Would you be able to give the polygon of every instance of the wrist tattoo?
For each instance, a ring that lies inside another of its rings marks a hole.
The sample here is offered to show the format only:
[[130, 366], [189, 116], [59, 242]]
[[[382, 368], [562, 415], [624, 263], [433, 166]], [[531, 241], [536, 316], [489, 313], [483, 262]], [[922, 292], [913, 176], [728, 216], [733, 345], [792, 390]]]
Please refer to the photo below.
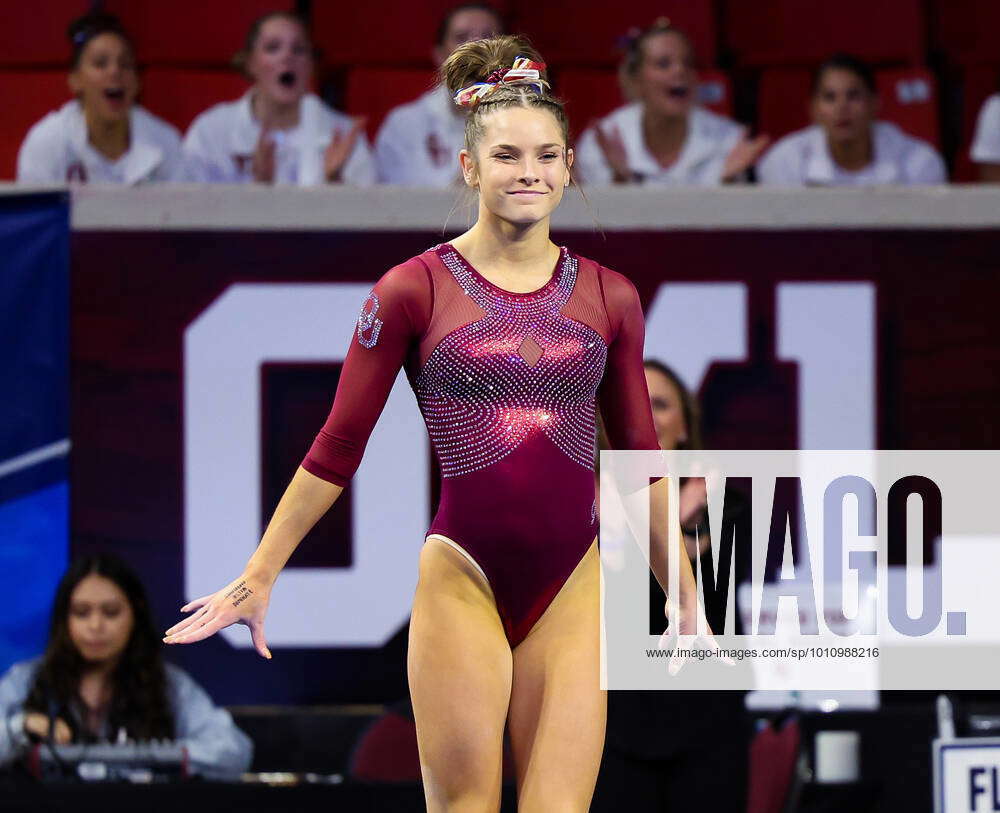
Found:
[[234, 607], [238, 607], [243, 602], [249, 598], [253, 593], [252, 588], [248, 587], [245, 580], [234, 586], [226, 595], [227, 598], [232, 599], [232, 603]]

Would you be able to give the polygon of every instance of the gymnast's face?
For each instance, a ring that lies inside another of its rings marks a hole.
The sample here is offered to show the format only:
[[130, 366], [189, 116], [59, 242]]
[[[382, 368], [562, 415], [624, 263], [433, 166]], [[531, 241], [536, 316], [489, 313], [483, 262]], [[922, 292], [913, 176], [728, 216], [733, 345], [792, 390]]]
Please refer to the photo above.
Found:
[[125, 593], [114, 581], [92, 572], [78, 583], [71, 594], [67, 624], [70, 639], [83, 659], [93, 664], [115, 662], [125, 649], [131, 637], [134, 621], [131, 605]]
[[495, 216], [510, 223], [527, 226], [547, 218], [559, 203], [570, 178], [570, 169], [574, 158], [572, 149], [567, 149], [559, 123], [550, 111], [533, 107], [507, 107], [484, 116], [484, 134], [476, 148], [475, 158], [463, 149], [460, 158], [466, 183], [479, 191], [481, 212], [484, 206]]

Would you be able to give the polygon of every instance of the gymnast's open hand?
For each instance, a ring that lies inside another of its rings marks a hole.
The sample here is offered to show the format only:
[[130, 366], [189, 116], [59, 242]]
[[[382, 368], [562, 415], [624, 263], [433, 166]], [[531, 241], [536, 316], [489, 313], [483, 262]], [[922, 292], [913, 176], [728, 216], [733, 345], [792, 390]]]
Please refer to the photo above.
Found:
[[[686, 656], [678, 653], [679, 649], [695, 648], [699, 645], [718, 653], [720, 648], [709, 625], [700, 601], [696, 599], [678, 602], [668, 599], [665, 608], [669, 628], [660, 636], [658, 647], [662, 649], [674, 649], [668, 665], [668, 672], [672, 677], [678, 673], [686, 660]], [[733, 667], [736, 663], [730, 656], [718, 654], [717, 659]], [[698, 634], [699, 626], [705, 632]], [[673, 646], [669, 645], [672, 638]]]
[[191, 643], [202, 640], [235, 623], [243, 624], [249, 627], [254, 648], [263, 658], [271, 659], [271, 654], [266, 644], [263, 624], [270, 597], [270, 583], [245, 573], [218, 592], [194, 600], [182, 607], [181, 612], [197, 611], [166, 631], [163, 641], [168, 644]]

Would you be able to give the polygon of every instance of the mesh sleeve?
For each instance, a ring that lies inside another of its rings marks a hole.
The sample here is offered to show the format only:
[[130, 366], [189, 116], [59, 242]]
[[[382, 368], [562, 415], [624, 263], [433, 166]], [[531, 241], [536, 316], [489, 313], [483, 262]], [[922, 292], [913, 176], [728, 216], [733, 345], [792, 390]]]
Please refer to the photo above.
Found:
[[363, 304], [343, 366], [331, 411], [301, 465], [312, 474], [340, 486], [346, 486], [360, 464], [367, 441], [383, 409], [394, 382], [410, 350], [424, 332], [429, 321], [432, 301], [432, 290], [427, 268], [416, 259], [385, 272]]
[[600, 274], [613, 337], [609, 346], [605, 373], [598, 391], [598, 402], [611, 448], [621, 450], [658, 450], [659, 446], [653, 423], [643, 363], [644, 331], [644, 317], [638, 293], [634, 285], [621, 274], [602, 268]]

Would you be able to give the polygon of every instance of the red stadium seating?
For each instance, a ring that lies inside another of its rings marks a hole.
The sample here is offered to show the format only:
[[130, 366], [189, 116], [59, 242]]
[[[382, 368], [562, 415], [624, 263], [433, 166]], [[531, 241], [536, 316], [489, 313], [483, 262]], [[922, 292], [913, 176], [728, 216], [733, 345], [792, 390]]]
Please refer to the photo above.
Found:
[[[457, 4], [456, 0], [423, 0], [419, 4], [408, 0], [381, 0], [375, 7], [362, 3], [349, 3], [342, 0], [312, 0], [312, 19], [314, 42], [320, 47], [324, 64], [331, 65], [431, 68], [435, 36], [442, 17]], [[490, 3], [505, 17], [508, 11], [508, 3], [502, 1]]]
[[421, 778], [415, 723], [401, 714], [389, 710], [368, 728], [359, 739], [352, 755], [350, 773], [353, 779], [364, 782], [419, 782]]
[[969, 151], [979, 113], [983, 104], [989, 96], [1000, 90], [1000, 65], [970, 67], [964, 71], [962, 86], [962, 115], [960, 149], [956, 157], [954, 177], [955, 182], [972, 182], [978, 180], [978, 170], [969, 155]]
[[118, 15], [126, 29], [135, 41], [138, 58], [141, 64], [202, 66], [226, 66], [243, 46], [246, 34], [253, 20], [265, 12], [292, 8], [294, 4], [285, 0], [213, 0], [207, 3], [200, 0], [105, 0], [104, 9]]
[[217, 103], [232, 100], [242, 95], [248, 87], [248, 81], [234, 70], [206, 70], [175, 68], [149, 68], [143, 73], [141, 101], [150, 111], [165, 119], [183, 132], [197, 115]]
[[616, 43], [631, 27], [648, 27], [660, 16], [667, 16], [674, 25], [684, 30], [692, 40], [699, 66], [715, 66], [717, 52], [717, 38], [713, 0], [632, 0], [626, 3], [605, 3], [591, 7], [569, 0], [547, 0], [543, 3], [532, 0], [514, 0], [515, 12], [511, 30], [528, 36], [550, 64], [582, 66], [609, 66], [618, 64], [621, 55]]
[[[938, 118], [937, 82], [932, 73], [923, 69], [889, 69], [877, 72], [876, 78], [881, 104], [879, 117], [895, 123], [911, 134], [937, 145], [940, 140]], [[775, 140], [791, 132], [807, 126], [812, 122], [809, 110], [812, 78], [811, 70], [803, 68], [775, 68], [762, 72], [758, 90], [758, 127], [760, 132], [769, 134]]]
[[936, 77], [926, 69], [911, 68], [907, 69], [888, 69], [878, 72], [876, 79], [881, 105], [880, 118], [894, 122], [907, 132], [936, 146], [940, 146], [940, 132], [938, 116], [938, 92]]
[[790, 719], [777, 731], [770, 723], [756, 735], [750, 747], [747, 813], [782, 813], [795, 775], [795, 767], [800, 748], [800, 729], [797, 719]]
[[5, 111], [3, 124], [0, 128], [0, 180], [13, 180], [16, 172], [16, 157], [21, 144], [30, 127], [47, 113], [56, 109], [71, 98], [67, 83], [66, 70], [50, 71], [0, 71], [0, 107]]
[[809, 69], [793, 68], [777, 68], [763, 71], [758, 85], [757, 112], [758, 131], [768, 135], [774, 140], [810, 124], [809, 101], [811, 86], [811, 73]]
[[[419, 782], [421, 778], [415, 723], [412, 718], [394, 709], [388, 710], [363, 732], [356, 743], [350, 759], [349, 772], [351, 779], [368, 783]], [[512, 751], [509, 738], [505, 736], [502, 748], [502, 780], [511, 782], [515, 775]]]
[[42, 3], [16, 2], [10, 1], [3, 3], [3, 21], [0, 27], [0, 66], [9, 67], [41, 66], [50, 67], [67, 67], [71, 56], [71, 48], [66, 33], [68, 25], [73, 19], [86, 13], [92, 4], [89, 0], [47, 0]]
[[[571, 127], [571, 134], [575, 137], [593, 121], [605, 115], [625, 102], [618, 80], [617, 72], [611, 69], [569, 68], [558, 72], [556, 91], [566, 101]], [[704, 107], [730, 117], [733, 111], [732, 90], [729, 77], [721, 71], [707, 70], [700, 72], [699, 98]]]
[[717, 113], [732, 117], [734, 108], [732, 85], [728, 75], [721, 71], [713, 70], [704, 70], [699, 72], [699, 88], [698, 93], [700, 105]]
[[924, 62], [925, 28], [922, 0], [840, 0], [836, 2], [804, 2], [800, 0], [727, 0], [725, 9], [726, 41], [741, 65], [768, 67], [816, 64], [835, 51], [846, 51], [876, 63], [901, 62], [918, 66]]
[[571, 125], [571, 137], [575, 138], [593, 122], [610, 112], [625, 102], [616, 71], [609, 69], [577, 68], [560, 70], [556, 76], [555, 92], [566, 102], [566, 111]]
[[1000, 56], [998, 37], [1000, 33], [1000, 4], [995, 0], [930, 0], [930, 27], [932, 47], [943, 52], [954, 62], [968, 65], [988, 63], [995, 64]]
[[351, 70], [348, 76], [346, 91], [346, 110], [353, 115], [363, 115], [367, 117], [367, 132], [370, 139], [374, 139], [380, 125], [387, 113], [396, 106], [414, 100], [432, 87], [437, 77], [430, 70], [358, 67]]

